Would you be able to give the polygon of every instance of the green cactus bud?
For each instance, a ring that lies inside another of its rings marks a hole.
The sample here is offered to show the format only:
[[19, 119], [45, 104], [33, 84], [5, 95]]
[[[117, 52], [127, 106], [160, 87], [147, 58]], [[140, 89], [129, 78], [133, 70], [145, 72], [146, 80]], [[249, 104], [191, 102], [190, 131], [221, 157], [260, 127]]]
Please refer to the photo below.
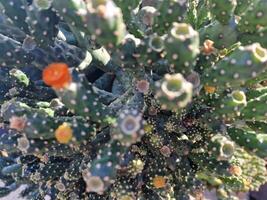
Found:
[[136, 110], [124, 110], [119, 116], [117, 123], [117, 127], [116, 129], [112, 131], [112, 138], [119, 141], [122, 145], [129, 146], [134, 143], [138, 141], [140, 141], [141, 137], [144, 133], [143, 129], [142, 128], [144, 124], [144, 122], [142, 119], [142, 115]]
[[190, 72], [193, 68], [195, 64], [196, 58], [199, 53], [199, 37], [198, 32], [195, 31], [190, 25], [183, 23], [173, 23], [173, 25], [168, 34], [168, 35], [165, 40], [165, 49], [167, 54], [166, 57], [168, 59], [171, 68], [174, 72], [179, 73], [185, 74]]
[[42, 10], [45, 10], [50, 8], [52, 4], [52, 1], [54, 0], [34, 0], [33, 3], [33, 5], [34, 3], [36, 7]]
[[138, 46], [136, 51], [141, 55], [138, 57], [138, 61], [139, 65], [143, 66], [147, 68], [151, 69], [157, 60], [158, 61], [162, 56], [163, 58], [164, 44], [164, 37], [163, 37], [156, 35], [150, 35], [149, 37], [145, 38], [143, 42]]
[[254, 151], [258, 156], [264, 157], [266, 156], [267, 146], [267, 138], [266, 134], [263, 134], [257, 133], [253, 131], [249, 131], [238, 128], [233, 127], [229, 127], [227, 130], [227, 132], [232, 139], [234, 141], [241, 146], [245, 147], [246, 149]]
[[234, 143], [225, 137], [224, 137], [221, 135], [216, 135], [211, 138], [211, 142], [209, 145], [210, 153], [211, 155], [216, 157], [216, 159], [221, 160], [227, 160], [231, 158], [234, 155], [235, 147]]
[[168, 110], [172, 110], [177, 111], [182, 108], [186, 106], [191, 100], [193, 87], [191, 83], [186, 81], [181, 74], [177, 74], [169, 75], [171, 74], [166, 74], [162, 80], [157, 82], [156, 83], [156, 89], [157, 89], [156, 93], [156, 97], [160, 103], [162, 108]]

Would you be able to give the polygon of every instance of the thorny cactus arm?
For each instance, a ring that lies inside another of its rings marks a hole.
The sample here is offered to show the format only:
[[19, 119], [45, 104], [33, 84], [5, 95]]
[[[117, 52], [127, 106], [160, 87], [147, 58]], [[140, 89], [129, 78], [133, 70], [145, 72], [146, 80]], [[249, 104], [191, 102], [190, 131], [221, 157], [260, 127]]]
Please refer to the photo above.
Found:
[[220, 200], [236, 199], [236, 193], [256, 190], [267, 181], [265, 162], [266, 155], [267, 107], [267, 79], [266, 0], [50, 0], [0, 0], [0, 178], [5, 184], [0, 190], [0, 197], [4, 197], [24, 183], [28, 186], [20, 193], [23, 198], [60, 200], [75, 199], [105, 200], [143, 200], [158, 199], [178, 200], [201, 196], [207, 188], [215, 189]]

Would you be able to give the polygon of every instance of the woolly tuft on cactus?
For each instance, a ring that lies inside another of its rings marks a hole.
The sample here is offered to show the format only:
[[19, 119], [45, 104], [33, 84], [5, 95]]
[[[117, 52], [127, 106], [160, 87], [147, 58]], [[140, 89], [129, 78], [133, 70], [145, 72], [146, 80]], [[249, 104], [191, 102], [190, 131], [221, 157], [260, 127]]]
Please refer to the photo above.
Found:
[[0, 180], [5, 184], [0, 189], [0, 197], [5, 197], [21, 185], [26, 185], [19, 195], [26, 199], [38, 199], [65, 200], [69, 199], [100, 200], [140, 200], [161, 199], [176, 200], [197, 198], [203, 194], [206, 189], [214, 188], [220, 200], [236, 199], [238, 193], [257, 189], [267, 181], [266, 159], [267, 155], [267, 48], [266, 0], [63, 0], [0, 0]]

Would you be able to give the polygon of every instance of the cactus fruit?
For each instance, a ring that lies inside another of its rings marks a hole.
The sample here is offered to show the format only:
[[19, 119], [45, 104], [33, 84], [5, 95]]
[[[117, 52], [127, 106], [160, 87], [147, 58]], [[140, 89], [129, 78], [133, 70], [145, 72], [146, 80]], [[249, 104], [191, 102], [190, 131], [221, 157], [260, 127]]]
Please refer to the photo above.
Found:
[[5, 197], [21, 185], [26, 185], [19, 195], [26, 199], [66, 200], [70, 199], [99, 200], [148, 200], [153, 199], [183, 200], [200, 197], [208, 187], [216, 191], [219, 200], [237, 199], [237, 193], [257, 189], [267, 181], [266, 159], [267, 155], [267, 39], [266, 0], [62, 0], [0, 0], [0, 179], [2, 183], [0, 187], [0, 197]]

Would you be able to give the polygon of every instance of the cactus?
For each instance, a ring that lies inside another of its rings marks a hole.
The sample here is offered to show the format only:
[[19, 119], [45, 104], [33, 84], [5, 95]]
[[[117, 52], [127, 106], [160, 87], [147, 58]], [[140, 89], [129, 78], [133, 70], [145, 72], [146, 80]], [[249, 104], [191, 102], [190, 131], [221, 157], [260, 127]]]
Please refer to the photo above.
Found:
[[27, 185], [20, 193], [21, 197], [28, 199], [48, 199], [57, 200], [76, 199], [109, 200], [189, 199], [201, 195], [207, 187], [216, 190], [218, 199], [237, 199], [236, 193], [256, 190], [267, 181], [265, 162], [267, 151], [267, 113], [267, 83], [266, 0], [61, 0], [0, 0], [0, 180], [5, 184], [0, 186], [0, 197], [5, 197], [21, 185]]

